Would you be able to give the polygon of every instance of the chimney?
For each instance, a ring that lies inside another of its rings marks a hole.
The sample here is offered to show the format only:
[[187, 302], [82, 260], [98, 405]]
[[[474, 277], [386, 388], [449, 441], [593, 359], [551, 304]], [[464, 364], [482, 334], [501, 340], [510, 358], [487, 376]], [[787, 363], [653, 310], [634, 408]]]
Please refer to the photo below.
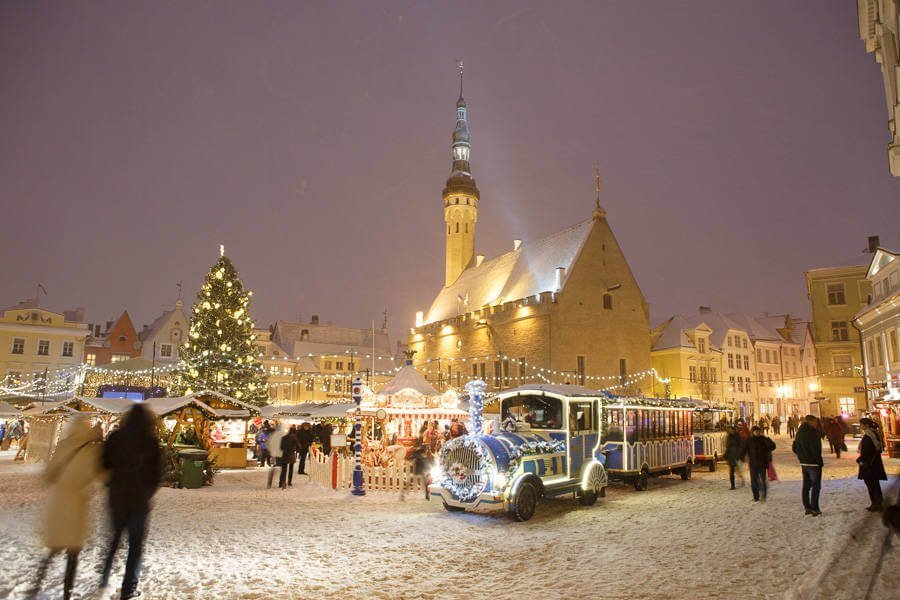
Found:
[[475, 266], [478, 267], [483, 263], [485, 256], [483, 255], [476, 255], [476, 262]]
[[520, 239], [515, 239], [514, 238], [513, 243], [514, 250], [518, 250], [522, 242], [522, 240]]
[[708, 314], [712, 313], [712, 308], [710, 307], [704, 306], [700, 306], [699, 309], [699, 314]]
[[319, 316], [314, 314], [314, 315], [311, 316], [311, 319], [310, 324], [317, 325], [319, 324]]
[[880, 245], [880, 240], [879, 236], [868, 236], [868, 244], [867, 253], [874, 254], [877, 249]]
[[565, 267], [556, 267], [556, 280], [555, 291], [560, 291], [562, 286], [563, 281], [565, 277], [565, 271], [566, 271]]

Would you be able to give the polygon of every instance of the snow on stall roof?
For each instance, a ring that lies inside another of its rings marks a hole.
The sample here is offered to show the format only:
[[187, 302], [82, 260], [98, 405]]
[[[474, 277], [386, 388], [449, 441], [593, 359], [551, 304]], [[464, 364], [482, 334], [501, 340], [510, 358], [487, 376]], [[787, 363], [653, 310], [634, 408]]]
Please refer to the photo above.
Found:
[[120, 414], [128, 411], [134, 405], [133, 399], [125, 398], [82, 397], [78, 396], [67, 402], [66, 405], [70, 406], [75, 403], [80, 402], [95, 408], [97, 411], [112, 414]]
[[426, 323], [446, 320], [468, 311], [476, 310], [503, 301], [512, 301], [550, 291], [556, 291], [556, 269], [564, 266], [568, 275], [593, 226], [593, 220], [587, 220], [567, 229], [542, 239], [530, 242], [523, 242], [519, 248], [465, 270], [455, 282], [441, 290], [429, 310], [425, 319]]
[[11, 417], [19, 416], [21, 413], [21, 411], [10, 404], [4, 401], [0, 401], [0, 417], [6, 418]]
[[184, 407], [192, 405], [213, 416], [218, 416], [218, 412], [203, 402], [191, 396], [181, 397], [149, 398], [143, 402], [150, 410], [159, 416], [164, 416], [172, 413]]
[[379, 396], [387, 396], [394, 395], [405, 389], [410, 389], [424, 396], [435, 396], [442, 395], [411, 365], [404, 365], [397, 373], [392, 380], [381, 389], [378, 393]]

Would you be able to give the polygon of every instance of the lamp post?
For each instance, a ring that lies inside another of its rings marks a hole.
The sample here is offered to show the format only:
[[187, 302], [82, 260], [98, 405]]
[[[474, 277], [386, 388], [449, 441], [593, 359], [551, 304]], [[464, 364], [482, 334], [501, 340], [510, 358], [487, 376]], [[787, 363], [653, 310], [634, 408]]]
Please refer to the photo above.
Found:
[[361, 414], [361, 405], [362, 381], [359, 376], [355, 376], [352, 383], [352, 394], [353, 400], [356, 405], [354, 431], [355, 435], [354, 454], [355, 463], [352, 480], [353, 484], [351, 494], [358, 496], [362, 496], [366, 494], [363, 485], [363, 471], [361, 465], [361, 423], [362, 419]]

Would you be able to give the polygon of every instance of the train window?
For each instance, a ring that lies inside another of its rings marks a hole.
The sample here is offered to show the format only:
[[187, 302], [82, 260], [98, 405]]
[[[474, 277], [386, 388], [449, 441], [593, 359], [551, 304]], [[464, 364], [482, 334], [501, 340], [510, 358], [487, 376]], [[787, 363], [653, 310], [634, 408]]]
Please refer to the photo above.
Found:
[[641, 415], [639, 415], [639, 411], [633, 410], [628, 410], [627, 415], [626, 438], [629, 443], [633, 443], [638, 440], [639, 430], [639, 424]]
[[603, 428], [601, 432], [601, 443], [614, 442], [622, 442], [624, 437], [624, 411], [617, 409], [606, 409], [604, 412], [605, 418], [602, 422]]
[[518, 422], [530, 424], [532, 429], [562, 429], [562, 401], [556, 398], [532, 395], [516, 396], [503, 401], [502, 416], [503, 421], [511, 417]]
[[596, 414], [594, 402], [590, 401], [572, 402], [569, 405], [569, 427], [572, 432], [596, 431]]

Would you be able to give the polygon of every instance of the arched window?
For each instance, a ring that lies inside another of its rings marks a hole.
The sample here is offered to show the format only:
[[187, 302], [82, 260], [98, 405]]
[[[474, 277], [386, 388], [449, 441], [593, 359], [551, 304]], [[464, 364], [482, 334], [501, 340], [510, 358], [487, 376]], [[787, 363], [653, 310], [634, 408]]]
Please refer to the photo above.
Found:
[[613, 299], [612, 294], [606, 293], [603, 296], [603, 308], [607, 310], [613, 310]]

